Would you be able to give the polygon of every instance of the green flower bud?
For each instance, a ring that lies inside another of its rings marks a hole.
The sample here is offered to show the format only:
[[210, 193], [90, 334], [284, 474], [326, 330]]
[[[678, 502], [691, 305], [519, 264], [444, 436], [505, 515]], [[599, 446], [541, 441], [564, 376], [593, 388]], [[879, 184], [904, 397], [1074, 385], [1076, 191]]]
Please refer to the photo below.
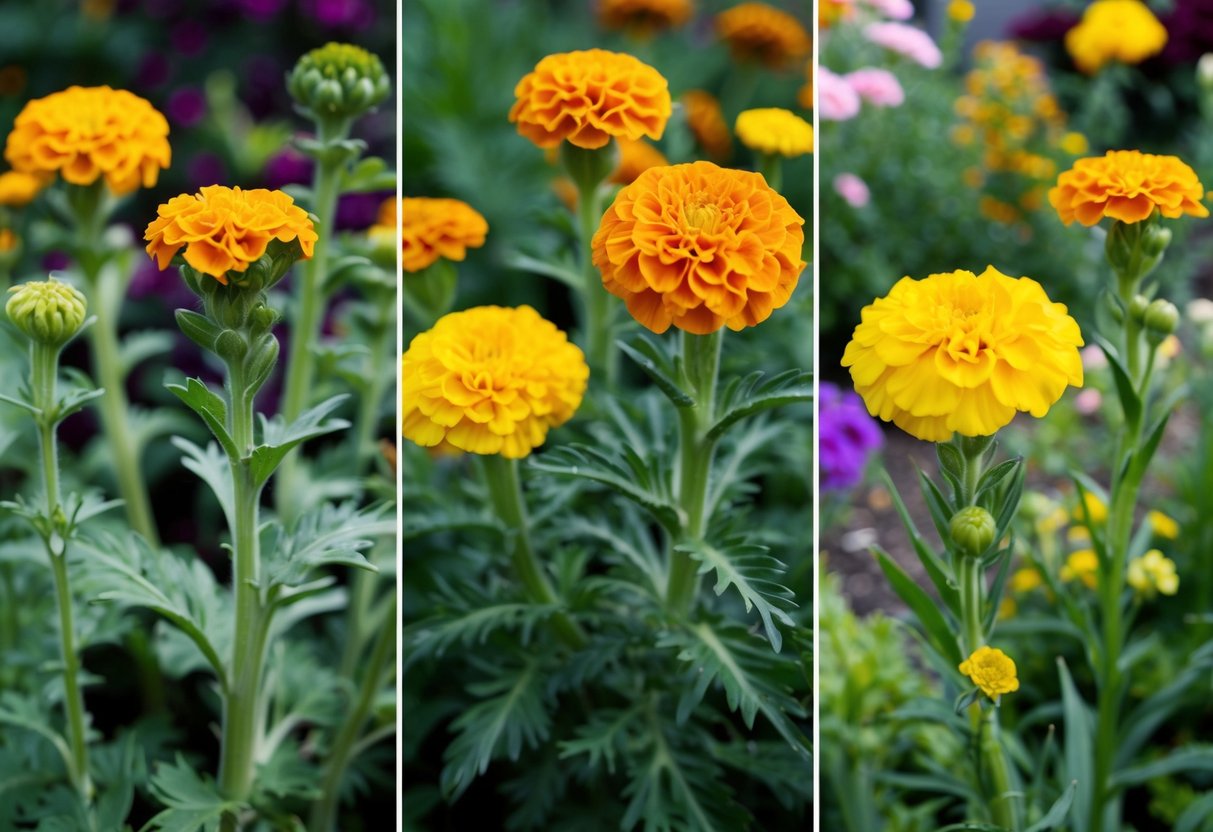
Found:
[[982, 507], [970, 506], [960, 510], [951, 519], [949, 529], [952, 540], [964, 553], [972, 557], [978, 557], [993, 543], [996, 532], [996, 525], [993, 516]]
[[1172, 233], [1170, 229], [1156, 223], [1149, 223], [1143, 230], [1141, 244], [1143, 253], [1148, 260], [1155, 261], [1161, 257], [1172, 240]]
[[391, 92], [390, 80], [379, 58], [366, 50], [349, 44], [329, 43], [302, 56], [287, 77], [287, 89], [303, 113], [319, 120], [330, 119], [352, 119], [369, 111], [384, 101]]
[[1154, 346], [1158, 345], [1176, 330], [1179, 320], [1179, 311], [1173, 303], [1163, 299], [1156, 299], [1148, 305], [1144, 313], [1143, 320], [1147, 341]]
[[45, 281], [32, 281], [13, 287], [9, 290], [12, 295], [6, 305], [6, 313], [15, 325], [33, 340], [51, 347], [62, 347], [80, 331], [86, 317], [86, 300], [84, 295], [71, 285], [52, 278]]
[[1138, 294], [1133, 297], [1128, 307], [1128, 317], [1133, 321], [1139, 324], [1143, 324], [1146, 311], [1149, 306], [1149, 299], [1142, 295]]

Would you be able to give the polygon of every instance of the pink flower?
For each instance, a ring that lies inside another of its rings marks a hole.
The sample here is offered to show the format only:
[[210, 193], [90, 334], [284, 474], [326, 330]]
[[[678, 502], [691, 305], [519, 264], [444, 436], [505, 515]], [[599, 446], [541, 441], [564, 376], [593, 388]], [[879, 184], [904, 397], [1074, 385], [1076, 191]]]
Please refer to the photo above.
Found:
[[903, 88], [894, 74], [886, 70], [878, 68], [863, 68], [847, 74], [844, 78], [860, 97], [872, 105], [884, 107], [896, 107], [901, 105], [905, 99]]
[[861, 104], [859, 95], [843, 77], [832, 72], [823, 65], [817, 68], [817, 90], [819, 98], [819, 115], [821, 119], [831, 121], [844, 121], [855, 117], [860, 112]]
[[1107, 367], [1107, 358], [1105, 354], [1099, 346], [1092, 344], [1085, 347], [1080, 351], [1080, 355], [1084, 369], [1088, 371], [1098, 370]]
[[845, 172], [836, 176], [833, 181], [833, 186], [835, 190], [847, 203], [856, 208], [862, 208], [870, 202], [870, 190], [864, 181], [854, 173]]
[[1083, 415], [1091, 415], [1099, 411], [1102, 401], [1102, 396], [1099, 390], [1094, 388], [1087, 388], [1078, 393], [1074, 401], [1076, 410]]
[[942, 65], [942, 52], [927, 33], [913, 26], [894, 22], [870, 23], [864, 30], [864, 35], [870, 42], [907, 57], [924, 67], [933, 69]]
[[910, 0], [865, 0], [868, 6], [884, 16], [896, 20], [907, 20], [914, 16], [914, 8]]

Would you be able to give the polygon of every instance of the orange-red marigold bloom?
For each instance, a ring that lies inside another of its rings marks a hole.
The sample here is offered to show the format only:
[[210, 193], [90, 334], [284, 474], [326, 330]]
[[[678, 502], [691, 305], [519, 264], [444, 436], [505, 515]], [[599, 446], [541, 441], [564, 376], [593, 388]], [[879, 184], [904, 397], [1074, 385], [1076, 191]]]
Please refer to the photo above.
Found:
[[687, 124], [696, 140], [710, 156], [718, 160], [727, 159], [732, 151], [732, 142], [731, 131], [725, 119], [718, 100], [708, 92], [700, 90], [691, 90], [683, 94], [681, 101], [685, 109]]
[[679, 26], [687, 22], [693, 14], [693, 5], [691, 0], [599, 0], [598, 7], [599, 20], [604, 27], [615, 29], [633, 29], [646, 33], [651, 31]]
[[469, 205], [457, 199], [441, 198], [407, 197], [402, 200], [403, 267], [406, 272], [414, 273], [426, 268], [441, 258], [457, 261], [465, 260], [467, 249], [482, 247], [489, 228], [483, 216]]
[[637, 140], [646, 135], [655, 140], [661, 138], [672, 109], [667, 80], [654, 69], [632, 56], [598, 49], [548, 55], [538, 63], [533, 71], [522, 78], [515, 88], [516, 101], [509, 114], [510, 121], [517, 123], [518, 132], [542, 148], [555, 147], [565, 140], [579, 147], [593, 150], [605, 146], [612, 137]]
[[1049, 200], [1066, 226], [1076, 220], [1086, 226], [1094, 226], [1105, 216], [1128, 223], [1135, 223], [1147, 219], [1156, 208], [1164, 217], [1176, 218], [1186, 214], [1198, 217], [1208, 217], [1209, 211], [1203, 203], [1204, 189], [1194, 170], [1176, 157], [1147, 154], [1134, 150], [1110, 151], [1103, 157], [1090, 157], [1077, 160], [1072, 169], [1061, 174], [1055, 187], [1049, 191]]
[[295, 204], [292, 198], [281, 191], [260, 189], [247, 190], [214, 185], [204, 187], [196, 194], [182, 194], [159, 206], [156, 219], [147, 226], [144, 237], [148, 254], [155, 257], [160, 268], [165, 269], [177, 253], [184, 247], [184, 260], [195, 270], [210, 275], [223, 284], [228, 284], [228, 272], [242, 273], [264, 254], [271, 240], [287, 241], [298, 240], [304, 259], [310, 259], [318, 236], [307, 213]]
[[593, 263], [600, 269], [606, 290], [622, 298], [637, 321], [657, 334], [672, 325], [695, 334], [711, 333], [726, 324], [735, 331], [761, 322], [790, 298], [803, 268], [804, 220], [756, 173], [726, 169], [704, 161], [651, 169], [620, 191], [592, 240]]
[[160, 170], [168, 166], [171, 159], [168, 121], [145, 100], [124, 90], [114, 90], [107, 86], [88, 88], [74, 87], [28, 102], [18, 115], [6, 142], [5, 157], [15, 170], [31, 174], [56, 174], [73, 185], [89, 185], [103, 177], [112, 192], [121, 195], [156, 184]]
[[716, 19], [716, 29], [721, 38], [728, 43], [735, 56], [741, 59], [757, 59], [771, 67], [780, 67], [809, 53], [811, 49], [811, 40], [805, 29], [794, 16], [761, 2], [749, 2], [737, 5], [719, 14]]

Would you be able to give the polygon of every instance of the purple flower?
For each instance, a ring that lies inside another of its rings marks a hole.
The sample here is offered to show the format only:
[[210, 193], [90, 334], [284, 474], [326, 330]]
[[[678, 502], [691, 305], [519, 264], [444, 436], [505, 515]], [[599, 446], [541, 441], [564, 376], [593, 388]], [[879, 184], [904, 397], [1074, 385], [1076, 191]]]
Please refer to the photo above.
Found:
[[264, 173], [265, 187], [271, 189], [280, 189], [287, 185], [294, 184], [305, 184], [310, 183], [313, 177], [314, 164], [310, 158], [291, 148], [287, 148], [274, 156], [267, 162]]
[[170, 66], [168, 60], [162, 53], [148, 53], [141, 60], [136, 73], [136, 86], [140, 89], [148, 89], [160, 86], [168, 80], [170, 73]]
[[167, 103], [167, 114], [172, 122], [182, 127], [189, 128], [201, 121], [206, 114], [206, 100], [202, 91], [195, 87], [183, 87], [172, 94]]
[[237, 4], [246, 15], [260, 21], [267, 21], [280, 13], [287, 4], [287, 0], [238, 0]]
[[338, 204], [336, 224], [337, 230], [363, 230], [375, 224], [378, 218], [380, 207], [385, 199], [390, 196], [391, 192], [348, 194], [341, 197]]
[[875, 420], [870, 416], [858, 395], [852, 391], [843, 392], [838, 386], [829, 382], [821, 382], [819, 394], [819, 459], [822, 489], [828, 491], [846, 490], [861, 482], [870, 454], [882, 445], [883, 435]]
[[363, 0], [305, 0], [302, 4], [304, 11], [323, 27], [330, 28], [341, 28], [364, 29], [373, 24], [375, 15], [372, 6]]

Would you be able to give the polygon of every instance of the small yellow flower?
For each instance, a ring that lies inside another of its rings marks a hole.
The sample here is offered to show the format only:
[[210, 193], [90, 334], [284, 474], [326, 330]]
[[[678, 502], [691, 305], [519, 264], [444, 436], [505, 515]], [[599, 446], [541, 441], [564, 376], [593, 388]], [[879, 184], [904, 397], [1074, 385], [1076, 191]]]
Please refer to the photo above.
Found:
[[31, 202], [52, 178], [44, 174], [33, 174], [16, 171], [7, 171], [0, 175], [0, 205], [15, 207], [22, 207]]
[[1179, 583], [1175, 563], [1156, 549], [1151, 549], [1143, 556], [1133, 560], [1128, 564], [1127, 583], [1140, 594], [1148, 598], [1158, 594], [1171, 596], [1177, 594]]
[[1090, 589], [1096, 589], [1099, 564], [1097, 553], [1092, 549], [1081, 549], [1070, 554], [1065, 564], [1060, 571], [1060, 578], [1065, 582], [1079, 580]]
[[1088, 74], [1093, 74], [1110, 62], [1137, 64], [1161, 51], [1167, 43], [1167, 30], [1157, 19], [1146, 4], [1136, 0], [1097, 0], [1085, 9], [1081, 22], [1066, 33], [1065, 46], [1078, 68]]
[[1147, 519], [1155, 535], [1168, 540], [1174, 540], [1178, 538], [1180, 529], [1178, 523], [1172, 518], [1160, 511], [1156, 510], [1150, 510], [1147, 515]]
[[1072, 516], [1075, 521], [1083, 524], [1100, 525], [1106, 521], [1108, 513], [1107, 507], [1103, 500], [1095, 493], [1090, 491], [1083, 491], [1081, 505], [1075, 507]]
[[1018, 609], [1016, 601], [1009, 597], [1003, 597], [999, 604], [998, 617], [1001, 620], [1006, 620], [1014, 617]]
[[972, 20], [975, 15], [975, 5], [969, 0], [952, 0], [947, 7], [947, 12], [950, 19], [960, 23], [966, 23]]
[[749, 148], [767, 154], [775, 154], [792, 157], [813, 153], [814, 138], [812, 125], [797, 115], [782, 108], [763, 108], [743, 111], [738, 116], [735, 127], [738, 138]]
[[1000, 649], [983, 646], [973, 652], [959, 667], [960, 672], [966, 676], [991, 699], [996, 699], [1002, 695], [1014, 692], [1020, 688], [1014, 661]]
[[1039, 571], [1034, 567], [1024, 567], [1013, 573], [1009, 581], [1010, 587], [1016, 594], [1025, 594], [1039, 588], [1043, 583], [1043, 579]]
[[1081, 156], [1085, 154], [1089, 151], [1089, 143], [1086, 137], [1082, 133], [1071, 131], [1064, 134], [1059, 142], [1059, 148], [1066, 153], [1073, 156]]

